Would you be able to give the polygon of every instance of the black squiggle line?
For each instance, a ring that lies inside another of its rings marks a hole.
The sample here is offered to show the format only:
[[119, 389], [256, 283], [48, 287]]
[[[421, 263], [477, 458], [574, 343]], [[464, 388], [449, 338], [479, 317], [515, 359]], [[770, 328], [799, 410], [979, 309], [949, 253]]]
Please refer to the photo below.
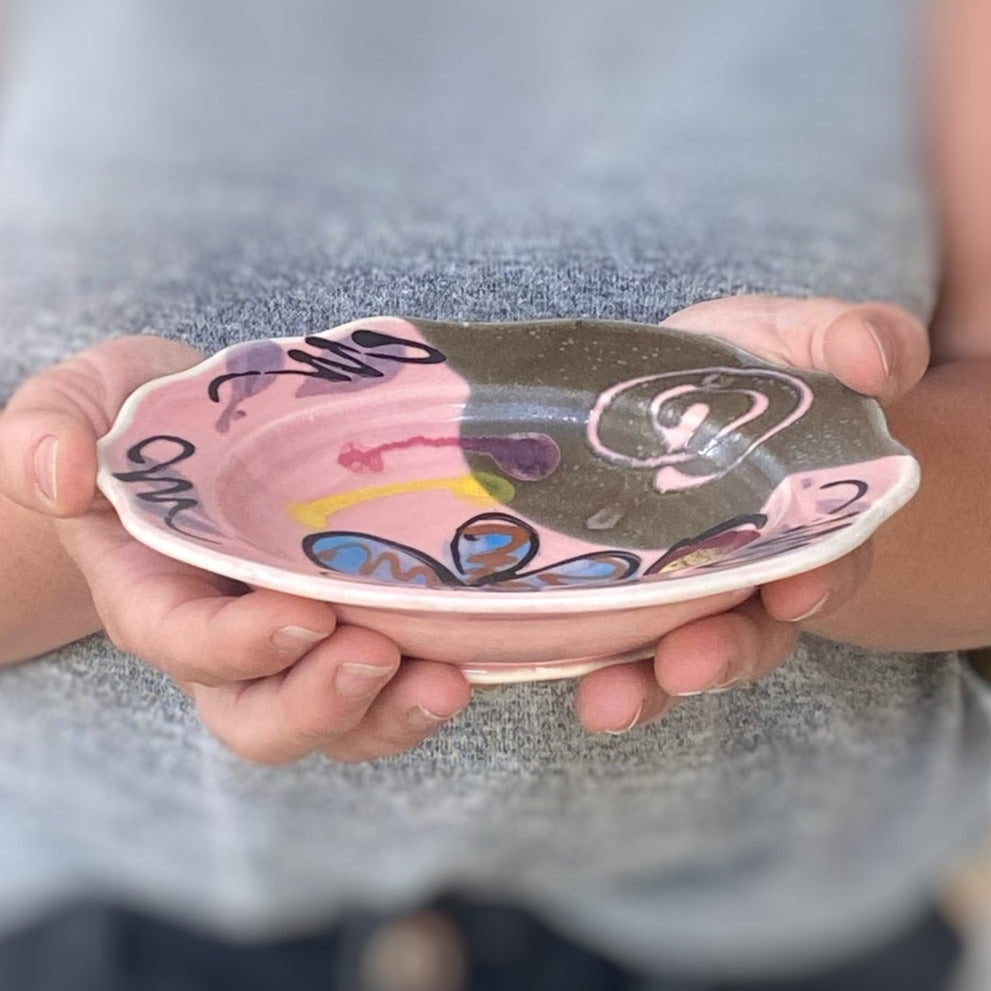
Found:
[[188, 480], [160, 473], [185, 461], [196, 453], [196, 446], [183, 438], [169, 435], [158, 435], [146, 439], [131, 447], [126, 454], [132, 464], [149, 465], [144, 453], [147, 446], [165, 441], [179, 446], [179, 453], [171, 460], [154, 463], [148, 467], [132, 472], [115, 473], [112, 477], [126, 484], [144, 483], [160, 487], [150, 492], [141, 492], [136, 495], [138, 499], [156, 506], [171, 507], [163, 518], [167, 527], [177, 533], [188, 538], [214, 544], [220, 543], [205, 536], [184, 530], [177, 524], [176, 519], [180, 514], [199, 507], [199, 499], [183, 495], [187, 493], [196, 493], [193, 484]]
[[857, 479], [844, 479], [827, 483], [820, 486], [820, 491], [837, 486], [852, 485], [857, 488], [856, 494], [846, 502], [832, 510], [828, 513], [831, 515], [841, 512], [865, 495], [869, 489], [868, 484], [861, 480]]
[[[291, 375], [333, 382], [350, 382], [356, 377], [382, 378], [384, 373], [364, 359], [412, 364], [434, 364], [446, 362], [447, 358], [442, 352], [425, 343], [365, 329], [351, 333], [351, 339], [357, 347], [347, 343], [314, 335], [305, 338], [305, 343], [312, 348], [330, 353], [333, 357], [310, 353], [296, 348], [288, 350], [288, 357], [309, 369], [286, 369], [229, 373], [213, 378], [208, 387], [208, 396], [214, 403], [220, 403], [220, 388], [231, 380], [254, 376], [286, 376]], [[422, 352], [421, 356], [402, 355], [372, 352], [371, 349], [393, 345], [411, 348]]]

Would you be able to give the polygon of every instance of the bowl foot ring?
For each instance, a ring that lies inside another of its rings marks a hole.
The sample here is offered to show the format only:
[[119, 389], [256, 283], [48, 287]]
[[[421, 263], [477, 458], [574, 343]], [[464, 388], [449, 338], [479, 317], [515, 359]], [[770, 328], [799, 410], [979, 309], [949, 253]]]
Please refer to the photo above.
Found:
[[649, 645], [610, 655], [566, 659], [529, 664], [517, 663], [478, 665], [469, 664], [461, 665], [460, 669], [470, 684], [478, 686], [491, 686], [521, 682], [559, 680], [578, 677], [607, 666], [644, 660], [653, 657], [656, 647]]

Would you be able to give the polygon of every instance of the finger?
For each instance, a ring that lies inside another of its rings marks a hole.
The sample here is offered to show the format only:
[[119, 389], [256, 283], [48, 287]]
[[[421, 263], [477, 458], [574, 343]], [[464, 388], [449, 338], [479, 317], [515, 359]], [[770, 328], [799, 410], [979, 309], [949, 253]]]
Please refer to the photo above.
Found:
[[677, 702], [661, 689], [654, 676], [652, 662], [644, 662], [612, 665], [590, 673], [581, 678], [576, 689], [575, 704], [579, 720], [590, 731], [619, 735], [652, 721], [667, 713]]
[[397, 675], [376, 699], [361, 724], [352, 732], [338, 735], [324, 745], [321, 750], [334, 760], [350, 762], [362, 761], [397, 755], [415, 747], [435, 733], [468, 705], [471, 699], [471, 687], [454, 665], [430, 661], [404, 659]]
[[0, 421], [0, 484], [5, 495], [25, 507], [57, 517], [79, 516], [90, 508], [95, 498], [97, 469], [96, 441], [108, 432], [126, 398], [141, 385], [157, 377], [189, 368], [203, 359], [201, 353], [183, 344], [149, 336], [132, 336], [102, 343], [26, 381], [10, 400]]
[[286, 669], [333, 632], [337, 620], [331, 605], [264, 590], [245, 592], [242, 585], [156, 554], [130, 537], [110, 510], [88, 515], [85, 520], [61, 520], [58, 525], [63, 545], [77, 564], [89, 585], [95, 607], [110, 638], [122, 649], [144, 659], [179, 681], [214, 685], [264, 676]]
[[281, 764], [296, 761], [348, 733], [356, 733], [371, 706], [395, 677], [401, 663], [398, 649], [380, 634], [357, 627], [341, 626], [331, 638], [307, 654], [287, 672], [245, 684], [193, 689], [205, 725], [236, 754], [253, 762]]
[[765, 675], [790, 657], [797, 643], [797, 629], [794, 624], [781, 622], [767, 614], [758, 596], [754, 596], [733, 610], [687, 624], [666, 635], [659, 644], [654, 663], [655, 678], [662, 689], [672, 696], [683, 697], [726, 688], [740, 681], [754, 680]]
[[929, 360], [928, 334], [920, 321], [902, 308], [892, 305], [875, 303], [852, 307], [834, 320], [823, 330], [817, 347], [821, 355], [815, 367], [831, 373], [855, 391], [875, 397], [884, 404], [891, 403], [916, 385], [926, 370]]
[[766, 296], [741, 296], [723, 298], [687, 307], [665, 320], [663, 325], [717, 336], [776, 364], [832, 374], [850, 388], [888, 403], [909, 390], [920, 379], [928, 364], [928, 336], [919, 319], [899, 306], [881, 303], [853, 305], [831, 298], [801, 299]]
[[771, 618], [799, 625], [819, 615], [825, 615], [847, 602], [866, 579], [870, 572], [873, 558], [873, 543], [867, 541], [845, 556], [825, 566], [762, 586], [760, 594], [764, 607]]

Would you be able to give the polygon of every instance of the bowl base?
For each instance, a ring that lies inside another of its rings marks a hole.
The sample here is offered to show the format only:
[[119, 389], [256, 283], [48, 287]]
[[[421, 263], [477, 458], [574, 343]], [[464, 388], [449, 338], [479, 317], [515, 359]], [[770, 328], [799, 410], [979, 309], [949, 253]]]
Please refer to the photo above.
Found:
[[470, 684], [481, 686], [497, 685], [533, 681], [559, 680], [579, 677], [607, 666], [644, 660], [653, 657], [656, 649], [655, 645], [647, 645], [616, 654], [566, 659], [535, 664], [509, 663], [482, 665], [467, 664], [459, 666], [462, 673]]

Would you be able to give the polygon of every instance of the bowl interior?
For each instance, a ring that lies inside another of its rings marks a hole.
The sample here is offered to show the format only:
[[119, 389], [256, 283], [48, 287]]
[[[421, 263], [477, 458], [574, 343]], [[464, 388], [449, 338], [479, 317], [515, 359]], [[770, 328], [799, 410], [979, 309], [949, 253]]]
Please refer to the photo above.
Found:
[[[564, 532], [512, 511], [519, 492], [561, 471], [562, 452], [555, 434], [567, 433], [574, 396], [546, 391], [538, 413], [528, 402], [517, 405], [504, 389], [489, 390], [489, 401], [476, 395], [470, 419], [463, 419], [465, 398], [454, 382], [446, 394], [406, 395], [401, 406], [368, 393], [313, 411], [296, 411], [243, 437], [217, 466], [213, 491], [214, 517], [222, 529], [262, 555], [298, 568], [301, 548], [312, 563], [338, 575], [376, 583], [463, 587], [489, 591], [506, 591], [643, 579], [642, 558], [659, 558], [669, 545], [670, 522], [660, 514], [635, 547], [615, 546], [609, 533], [628, 508], [651, 493], [632, 492], [621, 468], [605, 466], [609, 478], [596, 480], [574, 473], [546, 497], [555, 501], [553, 516], [583, 514], [586, 536]], [[775, 463], [768, 456], [756, 456], [740, 467], [717, 501], [694, 495], [698, 521], [688, 522], [689, 536], [703, 531], [710, 517], [735, 518], [733, 506], [762, 502], [775, 483]], [[720, 466], [734, 460], [733, 443], [717, 443], [710, 448], [709, 463]], [[635, 450], [640, 441], [630, 415], [626, 433], [615, 431], [614, 441]], [[521, 576], [570, 561], [534, 582]], [[735, 529], [737, 543], [755, 530], [742, 521]], [[784, 513], [786, 500], [778, 500], [777, 513]], [[735, 540], [728, 536], [718, 544], [725, 548]]]

